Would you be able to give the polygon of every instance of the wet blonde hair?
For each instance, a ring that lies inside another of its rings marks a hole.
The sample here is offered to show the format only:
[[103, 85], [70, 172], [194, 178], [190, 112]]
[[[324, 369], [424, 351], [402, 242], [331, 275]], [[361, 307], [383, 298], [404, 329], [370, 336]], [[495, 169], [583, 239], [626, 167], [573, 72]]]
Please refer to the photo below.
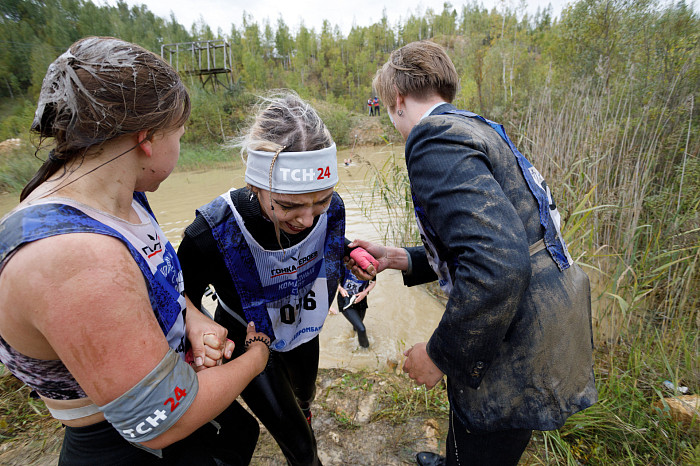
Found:
[[246, 133], [237, 142], [243, 155], [247, 150], [275, 152], [281, 151], [298, 152], [318, 150], [331, 146], [333, 142], [331, 135], [315, 109], [291, 90], [276, 90], [265, 96], [260, 98], [253, 121]]
[[377, 72], [373, 80], [373, 86], [386, 108], [394, 111], [397, 95], [410, 96], [418, 99], [435, 93], [448, 102], [452, 102], [456, 95], [459, 83], [459, 77], [451, 60], [442, 47], [433, 42], [425, 40], [410, 43], [392, 52], [388, 61]]
[[[242, 137], [235, 141], [235, 145], [240, 146], [242, 158], [248, 150], [275, 152], [269, 170], [269, 190], [272, 191], [272, 176], [275, 163], [280, 152], [301, 152], [318, 150], [330, 147], [333, 143], [331, 134], [314, 108], [291, 90], [280, 89], [272, 91], [267, 95], [260, 98], [255, 115], [249, 128]], [[279, 227], [270, 196], [271, 209], [278, 243], [282, 249]]]

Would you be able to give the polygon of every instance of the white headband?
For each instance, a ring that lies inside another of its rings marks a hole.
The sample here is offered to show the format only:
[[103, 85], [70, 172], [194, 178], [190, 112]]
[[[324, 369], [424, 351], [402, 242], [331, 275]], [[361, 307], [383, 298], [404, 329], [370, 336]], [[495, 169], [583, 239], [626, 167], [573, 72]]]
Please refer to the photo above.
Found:
[[[294, 152], [280, 152], [275, 162], [273, 169], [271, 191], [276, 193], [289, 194], [309, 193], [324, 190], [335, 186], [338, 182], [338, 176], [336, 152], [336, 146], [334, 142], [330, 147], [314, 151]], [[248, 155], [246, 163], [245, 181], [251, 185], [270, 191], [270, 167], [276, 152], [257, 151], [247, 150]]]

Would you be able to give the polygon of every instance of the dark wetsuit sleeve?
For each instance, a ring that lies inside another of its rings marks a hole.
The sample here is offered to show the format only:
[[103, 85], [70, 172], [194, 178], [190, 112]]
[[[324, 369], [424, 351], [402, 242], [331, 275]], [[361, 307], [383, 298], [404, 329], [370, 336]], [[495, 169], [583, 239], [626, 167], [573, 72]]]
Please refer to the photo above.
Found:
[[228, 315], [219, 304], [222, 300], [231, 309], [245, 319], [239, 296], [211, 230], [203, 217], [198, 216], [192, 224], [185, 229], [185, 234], [178, 250], [178, 256], [182, 266], [185, 292], [195, 306], [201, 309], [202, 297], [208, 285], [213, 285], [217, 296], [217, 306], [214, 317], [217, 322], [229, 330], [228, 338], [236, 342], [236, 349], [234, 355], [238, 356], [244, 352], [243, 341], [246, 335], [245, 329], [238, 320]]
[[196, 307], [201, 309], [201, 303], [202, 297], [208, 285], [214, 285], [217, 295], [224, 297], [232, 293], [236, 294], [235, 298], [224, 301], [238, 304], [238, 298], [229, 274], [211, 231], [203, 217], [198, 216], [195, 220], [187, 229], [178, 249], [178, 257], [182, 267], [185, 293]]
[[426, 252], [423, 246], [417, 247], [407, 247], [405, 248], [411, 259], [411, 274], [404, 273], [403, 276], [404, 285], [408, 287], [428, 283], [437, 280], [437, 276], [429, 264]]
[[186, 233], [183, 238], [178, 249], [178, 258], [182, 267], [185, 292], [188, 297], [197, 308], [201, 309], [201, 303], [202, 297], [206, 289], [210, 282], [207, 277], [202, 262], [203, 256], [202, 252], [197, 243]]
[[514, 207], [506, 197], [492, 173], [487, 148], [479, 136], [484, 130], [455, 123], [455, 118], [429, 118], [413, 128], [406, 145], [407, 163], [412, 189], [442, 243], [456, 260], [452, 273], [453, 287], [441, 321], [428, 342], [428, 354], [436, 365], [450, 377], [460, 378], [473, 388], [477, 387], [495, 357], [529, 282], [531, 271], [527, 240], [523, 225]]

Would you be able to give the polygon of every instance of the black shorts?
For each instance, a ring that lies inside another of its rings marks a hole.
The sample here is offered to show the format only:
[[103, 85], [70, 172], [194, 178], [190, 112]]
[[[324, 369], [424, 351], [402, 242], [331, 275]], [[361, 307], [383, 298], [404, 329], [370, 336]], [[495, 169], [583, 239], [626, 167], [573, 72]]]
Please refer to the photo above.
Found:
[[256, 446], [259, 430], [257, 422], [239, 403], [235, 402], [215, 419], [216, 425], [210, 422], [201, 427], [189, 436], [163, 449], [163, 458], [160, 459], [155, 455], [128, 442], [106, 421], [83, 427], [66, 427], [64, 439], [58, 466], [110, 466], [123, 465], [128, 466], [161, 465], [175, 466], [180, 465], [248, 465]]

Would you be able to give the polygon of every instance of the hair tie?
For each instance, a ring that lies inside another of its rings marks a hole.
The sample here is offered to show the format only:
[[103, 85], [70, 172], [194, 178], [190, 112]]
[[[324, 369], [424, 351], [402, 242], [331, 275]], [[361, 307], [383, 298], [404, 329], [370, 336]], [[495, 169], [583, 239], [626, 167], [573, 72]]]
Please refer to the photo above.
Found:
[[255, 336], [245, 340], [244, 345], [246, 349], [247, 350], [252, 343], [258, 341], [264, 343], [267, 347], [269, 351], [271, 351], [270, 346], [270, 340], [259, 336]]
[[56, 156], [55, 151], [56, 150], [51, 150], [48, 155], [48, 160], [52, 163], [60, 163], [64, 160]]

